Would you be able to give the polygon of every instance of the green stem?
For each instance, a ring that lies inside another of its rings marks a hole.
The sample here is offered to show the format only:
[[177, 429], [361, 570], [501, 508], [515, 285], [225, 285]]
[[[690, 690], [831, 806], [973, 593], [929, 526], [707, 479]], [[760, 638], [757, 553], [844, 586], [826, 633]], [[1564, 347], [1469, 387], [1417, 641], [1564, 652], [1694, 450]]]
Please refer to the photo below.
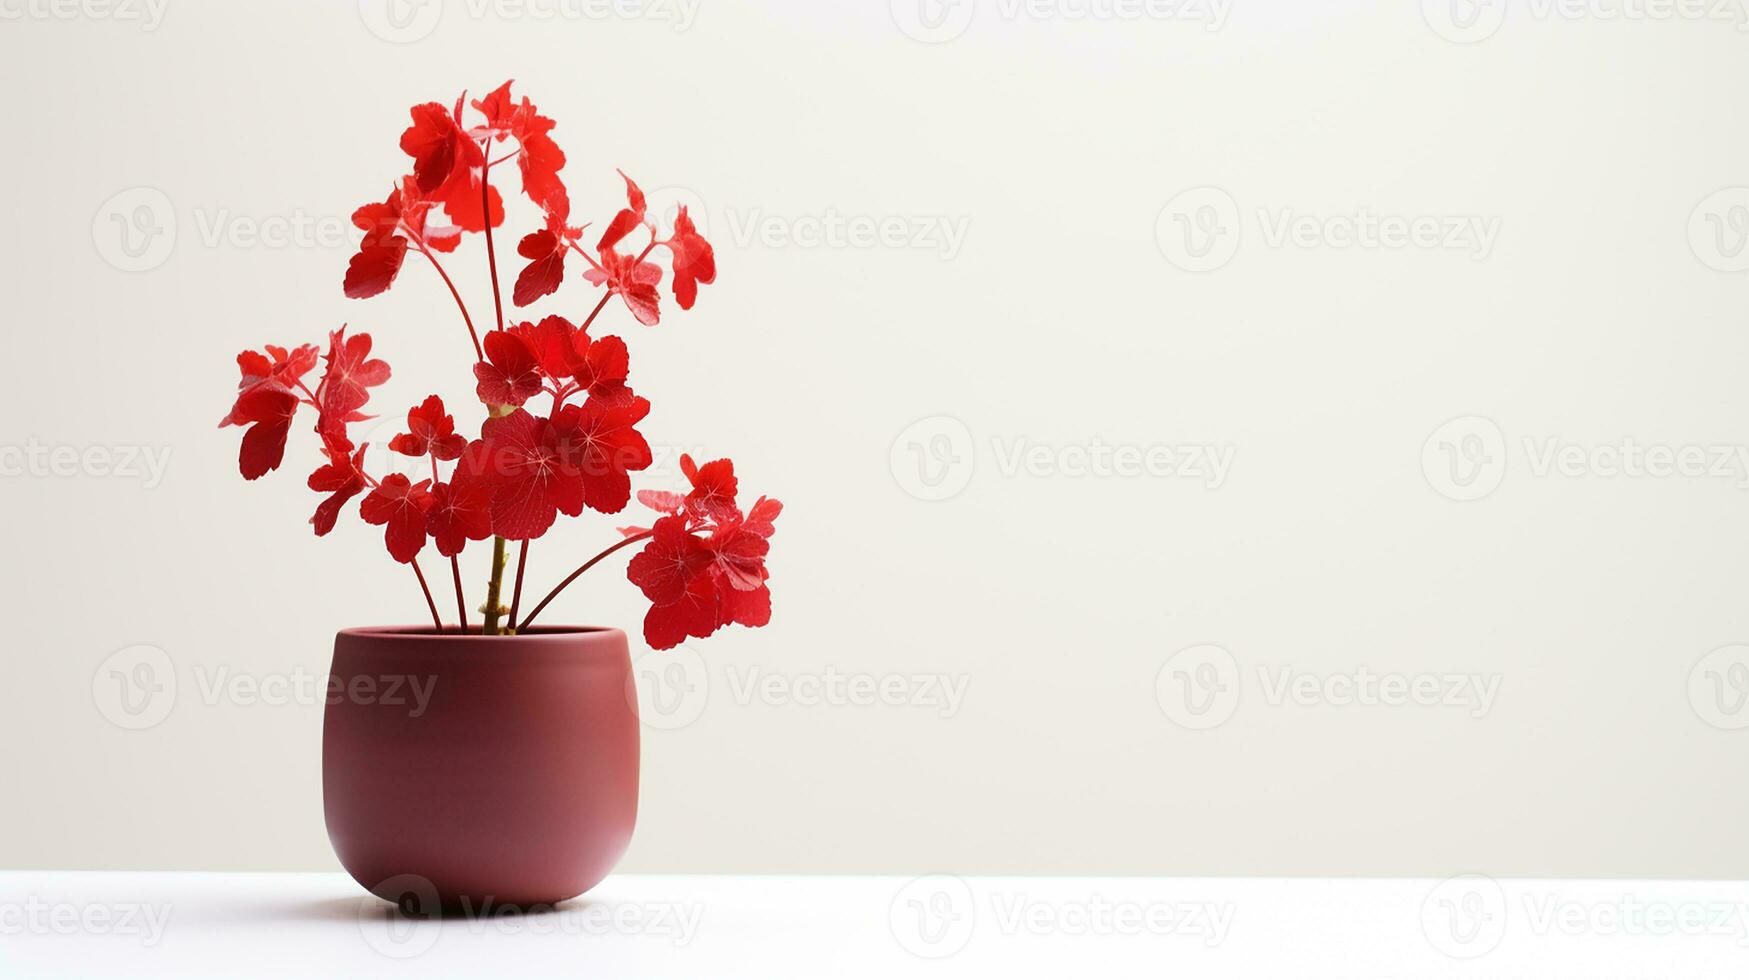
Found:
[[487, 601], [483, 610], [484, 620], [482, 635], [489, 636], [500, 634], [501, 618], [504, 610], [500, 603], [503, 579], [506, 563], [506, 539], [502, 537], [494, 537], [492, 569], [488, 587]]

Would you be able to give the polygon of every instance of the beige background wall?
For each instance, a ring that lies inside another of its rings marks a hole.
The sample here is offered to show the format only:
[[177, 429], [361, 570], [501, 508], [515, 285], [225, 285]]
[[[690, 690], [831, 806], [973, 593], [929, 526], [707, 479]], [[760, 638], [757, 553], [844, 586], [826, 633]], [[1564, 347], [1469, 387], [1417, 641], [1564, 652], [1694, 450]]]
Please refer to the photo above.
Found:
[[[219, 430], [239, 348], [319, 337], [344, 321], [372, 332], [397, 373], [376, 404], [468, 396], [465, 347], [448, 300], [425, 268], [369, 304], [341, 297], [351, 207], [387, 192], [407, 106], [512, 78], [558, 120], [577, 210], [604, 219], [617, 204], [616, 165], [707, 217], [722, 273], [693, 313], [648, 331], [619, 318], [665, 459], [682, 448], [733, 454], [748, 486], [787, 501], [773, 560], [776, 622], [647, 662], [644, 816], [626, 870], [1741, 876], [1749, 872], [1748, 649], [1749, 330], [1749, 34], [1731, 17], [1605, 17], [1606, 7], [1444, 3], [724, 2], [353, 4], [0, 0], [0, 71], [14, 102], [0, 179], [6, 354], [0, 361], [5, 562], [0, 564], [0, 716], [7, 804], [0, 808], [0, 867], [331, 869], [320, 803], [318, 682], [336, 627], [419, 619], [418, 593], [356, 520], [320, 542], [309, 534], [311, 439], [300, 425], [287, 470], [255, 486], [236, 479], [236, 432]], [[635, 625], [637, 599], [616, 568], [567, 595], [563, 619]], [[548, 582], [612, 532], [597, 518], [536, 547], [532, 582]], [[479, 311], [488, 305], [478, 242], [450, 264]], [[115, 672], [155, 684], [124, 701]], [[580, 283], [557, 308], [586, 309]]]

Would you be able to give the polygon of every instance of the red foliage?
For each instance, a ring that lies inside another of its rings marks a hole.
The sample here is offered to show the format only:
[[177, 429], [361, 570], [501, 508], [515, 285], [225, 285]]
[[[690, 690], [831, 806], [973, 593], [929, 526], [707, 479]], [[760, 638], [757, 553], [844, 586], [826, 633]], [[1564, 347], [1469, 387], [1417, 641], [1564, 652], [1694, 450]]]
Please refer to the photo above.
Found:
[[[414, 564], [429, 538], [443, 557], [456, 558], [470, 542], [498, 538], [525, 542], [545, 535], [561, 514], [619, 513], [632, 498], [631, 475], [652, 466], [653, 452], [639, 428], [651, 405], [629, 388], [629, 350], [621, 337], [590, 333], [608, 298], [617, 295], [640, 324], [658, 324], [663, 267], [648, 259], [658, 245], [668, 249], [676, 303], [687, 310], [716, 275], [714, 252], [683, 207], [668, 238], [660, 240], [643, 191], [621, 171], [627, 203], [609, 220], [590, 253], [579, 244], [587, 224], [572, 224], [570, 198], [561, 175], [567, 158], [553, 138], [555, 123], [505, 83], [481, 98], [417, 104], [399, 141], [411, 171], [395, 180], [387, 199], [357, 208], [352, 219], [363, 235], [342, 280], [346, 297], [367, 299], [394, 285], [411, 250], [428, 257], [465, 319], [474, 344], [475, 392], [482, 404], [479, 438], [470, 441], [435, 393], [413, 408], [387, 448], [431, 472], [368, 474], [365, 445], [355, 443], [349, 427], [366, 419], [372, 390], [390, 380], [389, 364], [373, 357], [370, 335], [332, 331], [325, 353], [315, 345], [246, 351], [236, 357], [242, 378], [220, 427], [243, 426], [238, 470], [249, 481], [281, 467], [298, 410], [312, 408], [323, 461], [308, 477], [308, 486], [323, 496], [310, 521], [319, 537], [331, 532], [348, 502], [363, 495], [358, 514], [367, 525], [382, 526], [386, 549], [397, 562]], [[642, 491], [638, 499], [662, 513], [651, 530], [625, 529], [650, 538], [627, 572], [652, 603], [644, 625], [649, 644], [662, 650], [733, 623], [763, 626], [771, 614], [765, 561], [780, 505], [763, 497], [745, 514], [736, 505], [738, 482], [728, 459], [699, 464], [682, 457], [688, 492]], [[505, 222], [505, 199], [492, 180], [494, 166], [515, 158], [523, 195], [541, 212], [542, 226], [518, 239], [517, 252], [527, 263], [518, 273], [509, 299], [520, 308], [562, 290], [571, 254], [581, 257], [582, 279], [607, 292], [582, 324], [554, 315], [507, 326], [502, 319], [481, 336], [438, 256], [454, 252], [466, 234], [490, 235]], [[320, 365], [323, 369], [313, 390], [305, 379]], [[613, 544], [584, 567], [618, 550]], [[641, 229], [649, 238], [628, 243]]]

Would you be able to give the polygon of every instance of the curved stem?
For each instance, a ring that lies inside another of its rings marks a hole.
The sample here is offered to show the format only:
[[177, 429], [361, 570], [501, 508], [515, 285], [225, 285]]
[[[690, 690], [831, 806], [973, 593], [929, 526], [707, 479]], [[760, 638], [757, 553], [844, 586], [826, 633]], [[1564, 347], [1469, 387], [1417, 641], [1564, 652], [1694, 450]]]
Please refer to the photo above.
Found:
[[425, 599], [435, 627], [438, 633], [443, 633], [443, 627], [431, 593], [425, 578], [416, 561], [410, 563], [417, 578]]
[[475, 350], [477, 361], [484, 361], [483, 350], [474, 325], [466, 305], [452, 281], [436, 258], [422, 242], [418, 242], [417, 248], [432, 264], [449, 290], [463, 316]]
[[468, 621], [464, 594], [458, 556], [452, 555], [450, 561], [457, 605], [460, 629], [463, 634], [468, 633]]
[[496, 266], [494, 242], [489, 202], [489, 192], [490, 188], [489, 175], [492, 163], [489, 154], [489, 141], [481, 148], [485, 160], [482, 173], [482, 201], [484, 232], [487, 246], [490, 274], [496, 313], [497, 329], [504, 330], [504, 319], [499, 278]]
[[626, 538], [598, 554], [586, 562], [563, 580], [531, 611], [518, 628], [519, 632], [527, 629], [539, 614], [566, 588], [579, 577], [600, 562], [620, 550], [632, 544], [652, 537], [654, 532], [648, 531]]

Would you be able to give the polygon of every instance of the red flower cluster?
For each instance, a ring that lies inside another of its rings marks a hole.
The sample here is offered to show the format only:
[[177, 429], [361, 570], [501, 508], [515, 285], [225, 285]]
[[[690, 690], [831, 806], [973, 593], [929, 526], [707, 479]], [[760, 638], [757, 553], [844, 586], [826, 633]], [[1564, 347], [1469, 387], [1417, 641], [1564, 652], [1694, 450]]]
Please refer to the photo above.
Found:
[[[411, 250], [428, 259], [459, 307], [473, 343], [475, 391], [485, 410], [478, 438], [467, 438], [435, 394], [408, 411], [405, 431], [387, 443], [391, 453], [417, 461], [415, 474], [370, 475], [348, 427], [365, 419], [371, 390], [389, 380], [389, 365], [371, 357], [371, 336], [334, 331], [325, 355], [314, 345], [243, 352], [237, 358], [242, 380], [223, 426], [246, 426], [238, 461], [243, 476], [251, 481], [281, 466], [295, 415], [302, 406], [314, 409], [324, 463], [311, 473], [307, 485], [324, 496], [311, 520], [318, 535], [327, 535], [353, 497], [366, 524], [382, 527], [390, 556], [414, 567], [428, 540], [452, 563], [461, 629], [468, 628], [457, 558], [469, 542], [497, 538], [491, 596], [498, 596], [505, 541], [529, 542], [547, 533], [560, 514], [577, 518], [586, 507], [608, 515], [623, 510], [631, 496], [631, 475], [652, 465], [652, 449], [637, 428], [651, 408], [629, 385], [629, 351], [621, 337], [590, 333], [595, 320], [615, 294], [642, 325], [659, 323], [661, 278], [671, 270], [673, 296], [682, 310], [694, 307], [700, 286], [716, 279], [714, 252], [682, 207], [667, 238], [660, 237], [638, 184], [622, 173], [627, 200], [589, 251], [581, 243], [586, 225], [571, 225], [570, 198], [560, 174], [567, 157], [550, 136], [556, 124], [506, 83], [482, 99], [416, 105], [399, 144], [412, 163], [384, 201], [359, 207], [352, 218], [364, 235], [343, 279], [348, 298], [374, 297], [394, 285]], [[627, 573], [652, 602], [644, 634], [660, 650], [734, 623], [761, 627], [771, 616], [765, 559], [779, 503], [762, 497], [744, 514], [735, 503], [737, 485], [732, 463], [723, 459], [700, 466], [683, 456], [690, 493], [643, 492], [639, 499], [662, 513], [652, 529], [626, 529], [649, 541]], [[521, 238], [516, 251], [526, 261], [510, 298], [520, 308], [560, 290], [571, 253], [584, 261], [582, 278], [605, 292], [581, 324], [557, 315], [505, 324], [491, 233], [505, 221], [505, 201], [491, 180], [493, 167], [515, 158], [524, 195], [542, 212], [543, 228]], [[482, 338], [437, 255], [453, 253], [468, 232], [486, 235], [498, 323]], [[635, 253], [619, 249], [642, 228], [650, 237]], [[435, 623], [443, 627], [422, 571], [418, 576]], [[670, 255], [668, 270], [647, 259], [659, 245]], [[490, 603], [484, 610], [489, 631], [504, 611]], [[305, 382], [321, 361], [325, 369], [313, 390]], [[626, 539], [585, 564], [585, 568], [628, 543]]]
[[653, 604], [644, 621], [645, 638], [655, 650], [672, 648], [689, 637], [706, 638], [725, 625], [762, 626], [769, 622], [771, 609], [765, 560], [781, 503], [762, 496], [745, 514], [736, 506], [737, 483], [730, 460], [724, 459], [697, 466], [688, 455], [680, 461], [693, 489], [683, 497], [672, 493], [644, 492], [639, 501], [663, 514], [651, 529], [622, 528], [629, 536], [648, 536], [649, 544], [629, 562], [628, 577]]

